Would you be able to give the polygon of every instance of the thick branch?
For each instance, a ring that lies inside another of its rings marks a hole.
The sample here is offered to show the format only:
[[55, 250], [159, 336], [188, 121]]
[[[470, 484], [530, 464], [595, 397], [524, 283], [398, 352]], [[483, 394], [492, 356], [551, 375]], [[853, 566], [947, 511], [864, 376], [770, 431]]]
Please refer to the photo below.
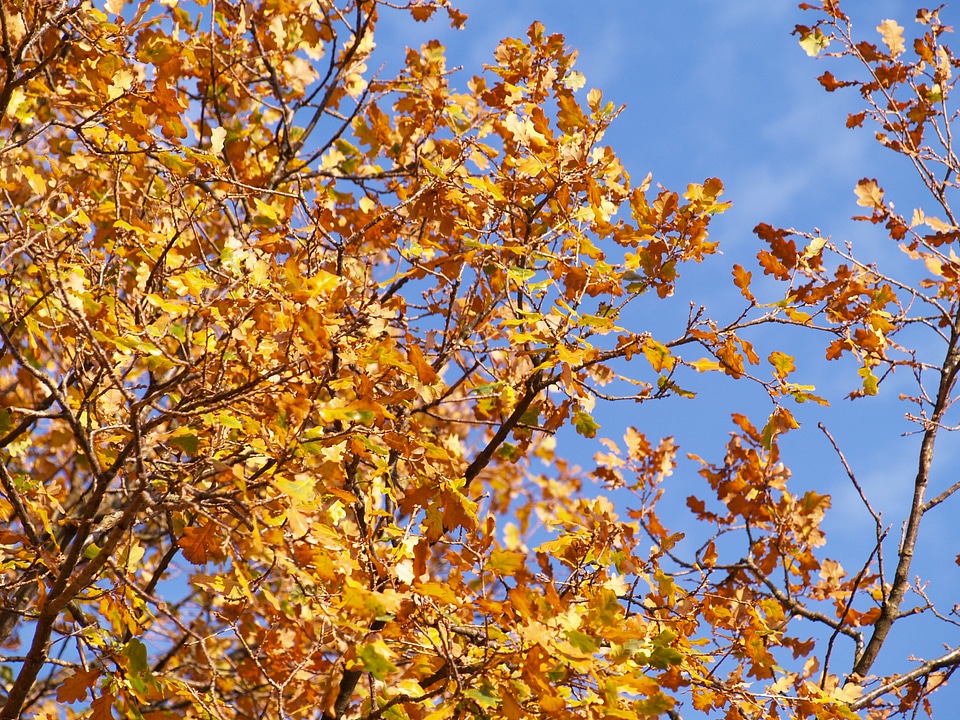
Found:
[[537, 372], [526, 382], [526, 390], [511, 414], [501, 425], [494, 436], [480, 452], [464, 473], [465, 483], [464, 492], [470, 484], [487, 465], [496, 451], [506, 439], [509, 434], [519, 423], [521, 419], [526, 413], [533, 401], [543, 389], [549, 385], [551, 381], [545, 381], [541, 373]]
[[868, 707], [876, 699], [914, 680], [924, 677], [941, 668], [960, 665], [960, 647], [938, 658], [927, 662], [908, 673], [902, 675], [874, 690], [862, 696], [850, 705], [850, 709], [856, 711]]
[[0, 720], [15, 720], [20, 717], [23, 706], [39, 673], [47, 661], [50, 637], [61, 612], [80, 591], [89, 584], [102, 568], [118, 545], [123, 536], [134, 522], [143, 500], [142, 493], [133, 498], [116, 525], [111, 531], [99, 554], [70, 582], [69, 569], [73, 568], [67, 563], [48, 595], [37, 620], [31, 645], [16, 680], [8, 693], [6, 702], [0, 712]]
[[[328, 709], [323, 712], [322, 720], [338, 720], [343, 717], [348, 707], [357, 685], [363, 674], [362, 670], [345, 670], [341, 678], [337, 695], [333, 705], [332, 714]], [[373, 633], [380, 631], [387, 624], [382, 620], [375, 620], [370, 627], [370, 632]]]
[[960, 331], [955, 323], [952, 334], [949, 349], [943, 365], [940, 384], [932, 414], [926, 425], [920, 450], [918, 471], [914, 484], [914, 493], [899, 553], [899, 558], [890, 592], [882, 605], [880, 614], [866, 647], [853, 668], [853, 675], [863, 677], [868, 674], [879, 654], [894, 623], [900, 615], [900, 607], [909, 584], [909, 574], [925, 506], [925, 498], [934, 452], [936, 438], [942, 417], [950, 403], [950, 395], [955, 384], [960, 363]]

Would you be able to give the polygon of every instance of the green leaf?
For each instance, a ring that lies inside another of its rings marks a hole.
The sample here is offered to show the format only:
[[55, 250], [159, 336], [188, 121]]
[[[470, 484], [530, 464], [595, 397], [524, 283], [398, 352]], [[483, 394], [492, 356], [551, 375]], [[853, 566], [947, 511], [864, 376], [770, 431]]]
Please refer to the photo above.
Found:
[[608, 655], [609, 659], [615, 663], [621, 663], [632, 658], [636, 658], [641, 662], [646, 662], [648, 656], [641, 652], [643, 645], [639, 639], [635, 638], [631, 638], [622, 643], [611, 643]]
[[508, 272], [508, 276], [521, 284], [535, 275], [535, 271], [530, 269], [524, 268], [517, 266], [512, 266]]
[[387, 656], [388, 651], [385, 645], [382, 641], [364, 646], [357, 655], [363, 664], [365, 670], [370, 673], [378, 680], [382, 680], [389, 674], [397, 671], [398, 668], [391, 662]]
[[593, 653], [598, 650], [599, 644], [596, 639], [574, 629], [566, 630], [567, 640], [576, 648], [582, 652], [587, 653]]
[[674, 700], [661, 692], [657, 692], [652, 696], [645, 700], [639, 700], [634, 703], [634, 708], [640, 716], [657, 717], [662, 715], [673, 709], [674, 705]]
[[616, 331], [624, 329], [619, 326], [615, 325], [612, 318], [586, 314], [580, 315], [579, 324], [583, 326], [591, 327], [603, 332], [610, 331]]
[[315, 481], [310, 477], [302, 477], [297, 480], [290, 480], [282, 477], [277, 480], [277, 487], [285, 494], [302, 503], [309, 503], [313, 501], [315, 497], [314, 487]]
[[518, 446], [512, 443], [505, 442], [497, 451], [497, 456], [503, 459], [513, 462], [518, 460], [523, 456]]
[[[178, 174], [187, 175], [194, 169], [195, 164], [179, 156], [172, 152], [161, 152], [157, 156], [161, 163]], [[168, 118], [178, 131], [183, 125], [175, 118]]]
[[649, 655], [648, 663], [653, 667], [660, 669], [665, 669], [671, 666], [680, 664], [683, 659], [682, 653], [669, 645], [678, 638], [677, 632], [667, 629], [661, 632], [652, 642], [653, 646], [653, 650]]
[[497, 707], [500, 703], [500, 699], [487, 684], [480, 689], [474, 688], [467, 690], [464, 695], [472, 699], [482, 707]]
[[578, 409], [574, 414], [574, 425], [577, 433], [587, 438], [594, 438], [598, 429], [601, 427], [588, 413]]
[[242, 423], [230, 413], [226, 411], [221, 411], [218, 416], [220, 423], [225, 427], [236, 429], [242, 429], [243, 427]]
[[96, 544], [91, 542], [90, 544], [86, 546], [83, 550], [83, 556], [85, 559], [92, 560], [98, 556], [100, 552], [100, 548]]
[[128, 658], [130, 672], [136, 675], [150, 674], [150, 668], [147, 658], [147, 649], [144, 643], [136, 637], [127, 642], [122, 653]]
[[196, 434], [191, 430], [187, 428], [182, 428], [177, 430], [175, 435], [169, 439], [170, 445], [190, 455], [196, 455], [199, 448], [199, 440]]

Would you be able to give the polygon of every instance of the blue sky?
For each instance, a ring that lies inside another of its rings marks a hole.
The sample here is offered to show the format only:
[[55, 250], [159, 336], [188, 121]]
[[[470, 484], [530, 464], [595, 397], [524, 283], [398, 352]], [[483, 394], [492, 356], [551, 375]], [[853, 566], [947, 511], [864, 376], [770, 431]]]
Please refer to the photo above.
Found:
[[[451, 83], [461, 87], [489, 61], [500, 38], [523, 35], [531, 21], [541, 20], [549, 32], [561, 32], [580, 53], [578, 67], [591, 87], [601, 88], [608, 100], [628, 106], [606, 136], [636, 182], [651, 171], [654, 182], [677, 191], [711, 176], [722, 178], [733, 207], [711, 226], [724, 254], [683, 272], [676, 297], [658, 305], [657, 318], [623, 318], [635, 328], [663, 328], [663, 340], [675, 336], [668, 328], [686, 316], [689, 301], [706, 305], [717, 320], [731, 319], [743, 302], [729, 275], [733, 262], [755, 270], [756, 239], [751, 230], [759, 222], [811, 231], [815, 226], [838, 241], [850, 240], [863, 257], [872, 257], [892, 268], [904, 258], [878, 229], [849, 220], [858, 213], [853, 188], [861, 177], [877, 177], [900, 208], [926, 203], [906, 161], [877, 146], [869, 129], [853, 131], [844, 128], [846, 113], [860, 109], [855, 92], [826, 94], [815, 78], [828, 68], [841, 77], [836, 64], [808, 59], [791, 33], [795, 23], [812, 23], [812, 15], [783, 0], [672, 0], [452, 0], [471, 16], [464, 31], [451, 31], [443, 17], [422, 25], [398, 20], [399, 14], [385, 12], [377, 34], [378, 58], [396, 68], [405, 48], [438, 36], [446, 44], [451, 65], [465, 68]], [[833, 406], [791, 407], [804, 427], [783, 439], [784, 459], [794, 473], [793, 492], [814, 489], [834, 495], [834, 507], [826, 523], [830, 543], [824, 551], [854, 574], [869, 551], [874, 527], [816, 423], [823, 421], [837, 439], [875, 506], [882, 511], [895, 543], [915, 472], [917, 439], [901, 436], [909, 427], [896, 392], [910, 389], [909, 377], [885, 385], [881, 396], [852, 403], [842, 398], [859, 384], [853, 363], [825, 363], [819, 341], [812, 335], [761, 332], [752, 336], [762, 357], [777, 347], [798, 356], [797, 381], [813, 383]], [[652, 439], [675, 435], [683, 453], [690, 452], [719, 463], [731, 428], [730, 412], [743, 412], [762, 425], [771, 405], [759, 388], [721, 376], [689, 377], [699, 398], [597, 409], [602, 435], [619, 440], [626, 425], [634, 425]], [[918, 562], [914, 570], [932, 581], [931, 594], [946, 613], [960, 598], [960, 570], [953, 560], [960, 548], [951, 506], [935, 510], [927, 520], [918, 553], [936, 559]], [[941, 643], [960, 644], [960, 628], [953, 635], [941, 625], [931, 625], [899, 623], [877, 671], [904, 671], [909, 654], [929, 658], [941, 653]], [[710, 497], [692, 462], [681, 461], [665, 496], [665, 525], [696, 535], [683, 504], [689, 493]], [[847, 0], [843, 5], [864, 37], [876, 40], [875, 25], [889, 17], [910, 28], [916, 6], [896, 0]], [[957, 443], [949, 436], [938, 447], [940, 490], [956, 479]], [[588, 468], [598, 445], [575, 437], [567, 455]], [[960, 680], [937, 694], [935, 706], [945, 713], [960, 702]], [[838, 648], [836, 670], [849, 668], [848, 647]], [[944, 11], [943, 18], [960, 26], [959, 4]]]
[[[735, 261], [755, 270], [758, 242], [750, 230], [759, 222], [811, 231], [817, 227], [838, 242], [851, 241], [861, 259], [870, 257], [888, 268], [904, 267], [905, 258], [878, 228], [849, 219], [859, 212], [852, 189], [861, 177], [877, 177], [901, 210], [929, 204], [907, 161], [875, 143], [872, 129], [850, 130], [843, 126], [848, 112], [860, 110], [856, 91], [826, 93], [815, 78], [828, 69], [843, 78], [844, 66], [834, 61], [809, 59], [791, 33], [796, 23], [812, 24], [815, 16], [779, 0], [737, 0], [733, 2], [612, 0], [587, 3], [557, 0], [466, 0], [455, 4], [470, 15], [465, 32], [450, 31], [442, 20], [420, 25], [384, 20], [377, 38], [382, 60], [436, 36], [447, 45], [450, 65], [463, 65], [459, 87], [490, 60], [499, 38], [523, 35], [530, 22], [538, 19], [580, 51], [577, 69], [611, 101], [628, 106], [606, 137], [637, 182], [650, 170], [655, 181], [677, 191], [713, 175], [722, 179], [734, 207], [711, 226], [725, 254], [683, 274], [676, 296], [663, 309], [665, 317], [685, 317], [689, 300], [707, 305], [719, 320], [741, 307], [728, 270]], [[829, 554], [854, 575], [870, 549], [874, 526], [817, 423], [824, 422], [838, 442], [896, 543], [915, 474], [918, 438], [901, 436], [910, 429], [897, 393], [913, 389], [909, 376], [885, 384], [879, 397], [851, 402], [842, 398], [859, 383], [853, 363], [824, 362], [820, 340], [811, 334], [754, 334], [762, 357], [777, 347], [798, 356], [798, 382], [813, 382], [833, 405], [792, 407], [804, 427], [783, 439], [784, 459], [794, 472], [793, 491], [811, 488], [834, 495], [834, 508], [827, 520]], [[677, 400], [598, 412], [603, 434], [618, 440], [628, 423], [653, 437], [676, 435], [683, 452], [694, 452], [713, 462], [721, 461], [733, 411], [744, 412], [761, 425], [770, 407], [760, 390], [722, 378], [693, 377], [701, 396], [694, 402]], [[949, 506], [927, 517], [914, 570], [932, 581], [929, 590], [945, 613], [960, 599], [960, 570], [953, 561], [960, 548]], [[941, 624], [928, 633], [920, 621], [899, 623], [877, 672], [906, 670], [908, 655], [930, 658], [942, 653], [943, 643], [960, 644], [960, 629], [950, 638]], [[880, 40], [874, 28], [884, 19], [895, 18], [911, 32], [917, 6], [900, 1], [850, 0], [842, 4], [862, 39]], [[684, 463], [671, 479], [680, 488], [665, 501], [679, 510], [690, 492], [707, 495], [692, 463]], [[939, 491], [954, 481], [958, 457], [954, 437], [945, 437], [937, 448]], [[960, 686], [939, 691], [936, 705], [943, 709], [960, 699]], [[943, 12], [944, 22], [960, 25], [960, 4]], [[587, 467], [595, 447], [585, 443], [579, 461]], [[836, 670], [849, 663], [849, 655], [840, 653]]]

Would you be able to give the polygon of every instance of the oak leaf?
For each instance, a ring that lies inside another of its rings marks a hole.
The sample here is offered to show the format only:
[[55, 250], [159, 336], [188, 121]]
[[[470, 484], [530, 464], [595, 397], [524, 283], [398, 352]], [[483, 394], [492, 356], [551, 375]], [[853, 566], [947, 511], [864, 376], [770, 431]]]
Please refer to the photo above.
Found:
[[219, 556], [219, 532], [216, 523], [209, 521], [199, 526], [190, 526], [184, 529], [183, 534], [177, 543], [182, 550], [184, 557], [194, 565], [202, 565], [214, 558]]
[[86, 699], [88, 691], [92, 689], [97, 679], [101, 676], [101, 671], [95, 668], [85, 670], [81, 668], [78, 668], [64, 680], [57, 690], [56, 696], [58, 701], [64, 703], [72, 703], [81, 701]]
[[855, 188], [855, 193], [857, 197], [857, 204], [863, 207], [882, 210], [884, 208], [883, 199], [883, 191], [874, 179], [863, 178], [857, 184]]
[[883, 42], [887, 47], [890, 53], [891, 57], [895, 58], [905, 52], [905, 46], [903, 34], [905, 29], [895, 21], [890, 19], [886, 19], [876, 29], [881, 34]]
[[115, 696], [109, 692], [105, 692], [93, 700], [90, 707], [90, 720], [112, 720], [112, 707], [115, 700]]

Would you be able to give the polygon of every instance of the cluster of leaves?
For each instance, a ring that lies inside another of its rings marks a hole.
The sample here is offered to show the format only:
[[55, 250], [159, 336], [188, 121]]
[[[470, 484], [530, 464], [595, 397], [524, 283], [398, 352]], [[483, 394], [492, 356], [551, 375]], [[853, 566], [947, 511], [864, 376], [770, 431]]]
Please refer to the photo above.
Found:
[[[836, 360], [849, 352], [859, 363], [860, 387], [849, 395], [854, 399], [879, 393], [884, 381], [900, 369], [914, 378], [916, 391], [899, 396], [913, 407], [906, 417], [917, 424], [917, 474], [904, 480], [912, 490], [912, 500], [901, 516], [902, 535], [892, 542], [882, 518], [837, 447], [838, 456], [877, 529], [872, 552], [852, 579], [831, 559], [814, 564], [822, 580], [815, 586], [787, 579], [777, 588], [766, 582], [772, 596], [784, 596], [790, 610], [834, 628], [825, 659], [829, 660], [834, 638], [846, 634], [853, 642], [853, 660], [840, 693], [850, 693], [850, 709], [870, 708], [869, 718], [886, 718], [898, 713], [915, 715], [922, 707], [930, 715], [929, 695], [948, 680], [960, 659], [960, 651], [949, 643], [942, 655], [924, 660], [896, 674], [877, 678], [870, 674], [888, 640], [892, 626], [908, 617], [925, 616], [952, 625], [957, 624], [927, 597], [924, 580], [911, 576], [921, 526], [929, 512], [954, 496], [960, 484], [937, 484], [932, 475], [937, 437], [956, 429], [947, 415], [955, 401], [960, 344], [960, 296], [956, 279], [958, 263], [954, 248], [960, 228], [951, 204], [957, 185], [958, 162], [953, 145], [952, 122], [956, 116], [949, 104], [960, 62], [944, 41], [952, 29], [940, 19], [942, 8], [916, 11], [917, 34], [911, 41], [896, 20], [883, 20], [876, 28], [880, 43], [856, 38], [851, 20], [835, 0], [826, 0], [820, 5], [801, 4], [819, 17], [812, 26], [797, 25], [795, 32], [808, 55], [850, 59], [864, 75], [840, 80], [827, 70], [818, 80], [828, 92], [851, 87], [859, 91], [864, 109], [848, 116], [846, 126], [855, 130], [870, 120], [878, 143], [910, 161], [931, 205], [914, 209], [909, 219], [897, 212], [876, 179], [862, 178], [855, 187], [856, 204], [870, 213], [853, 216], [854, 220], [881, 226], [909, 261], [890, 268], [859, 259], [850, 243], [840, 246], [822, 235], [760, 224], [755, 231], [766, 247], [757, 254], [764, 273], [788, 286], [780, 305], [786, 322], [818, 329], [832, 338], [824, 347], [826, 360]], [[811, 612], [810, 600], [832, 599], [835, 606], [827, 616]], [[749, 281], [738, 285], [750, 299]], [[800, 558], [790, 549], [790, 566]], [[824, 672], [821, 688], [831, 685]]]
[[[678, 448], [629, 430], [624, 451], [608, 439], [593, 473], [580, 472], [555, 453], [555, 435], [566, 426], [592, 439], [596, 401], [689, 395], [677, 374], [713, 371], [744, 379], [761, 359], [740, 330], [768, 322], [827, 323], [839, 342], [827, 353], [854, 352], [863, 360], [865, 393], [879, 388], [873, 369], [915, 362], [890, 356], [891, 335], [906, 322], [903, 287], [856, 261], [828, 273], [822, 237], [798, 252], [791, 232], [760, 226], [762, 269], [791, 285], [786, 300], [763, 307], [750, 289], [751, 272], [733, 269], [747, 309], [732, 323], [719, 324], [697, 309], [669, 340], [629, 326], [630, 308], [672, 295], [682, 266], [715, 253], [708, 224], [727, 207], [716, 178], [677, 192], [633, 181], [602, 138], [618, 111], [574, 69], [575, 53], [538, 23], [497, 47], [492, 64], [456, 92], [439, 42], [408, 50], [400, 73], [388, 80], [368, 72], [380, 13], [467, 20], [445, 0], [203, 3], [108, 2], [104, 8], [72, 2], [11, 5], [0, 12], [0, 192], [0, 447], [2, 718], [33, 716], [380, 719], [443, 720], [450, 717], [678, 717], [680, 699], [731, 717], [844, 717], [895, 690], [916, 702], [935, 668], [855, 698], [906, 591], [903, 578], [888, 592], [869, 563], [851, 580], [835, 562], [816, 558], [827, 496], [790, 494], [776, 439], [798, 424], [780, 400], [824, 401], [790, 379], [794, 359], [774, 350], [772, 379], [755, 378], [775, 402], [762, 429], [740, 415], [723, 463], [701, 462], [719, 504], [688, 500], [698, 520], [718, 530], [688, 563], [673, 553], [681, 536], [664, 528], [656, 509]], [[876, 628], [849, 684], [817, 667], [814, 642], [790, 633], [798, 616], [860, 641], [860, 626]], [[941, 276], [915, 295], [945, 310], [952, 344], [955, 316], [944, 246], [900, 224], [876, 187], [861, 183], [861, 198], [876, 198], [870, 220], [909, 232], [916, 257], [940, 257]], [[590, 479], [635, 494], [626, 520], [585, 486]], [[720, 561], [727, 534], [745, 530], [750, 546], [737, 563]], [[803, 35], [825, 45], [843, 18], [832, 3], [823, 22]], [[807, 663], [796, 673], [779, 669], [776, 647]], [[934, 436], [952, 386], [953, 374], [926, 430]], [[857, 594], [878, 591], [878, 608], [853, 608]], [[916, 123], [891, 132], [916, 135]]]

